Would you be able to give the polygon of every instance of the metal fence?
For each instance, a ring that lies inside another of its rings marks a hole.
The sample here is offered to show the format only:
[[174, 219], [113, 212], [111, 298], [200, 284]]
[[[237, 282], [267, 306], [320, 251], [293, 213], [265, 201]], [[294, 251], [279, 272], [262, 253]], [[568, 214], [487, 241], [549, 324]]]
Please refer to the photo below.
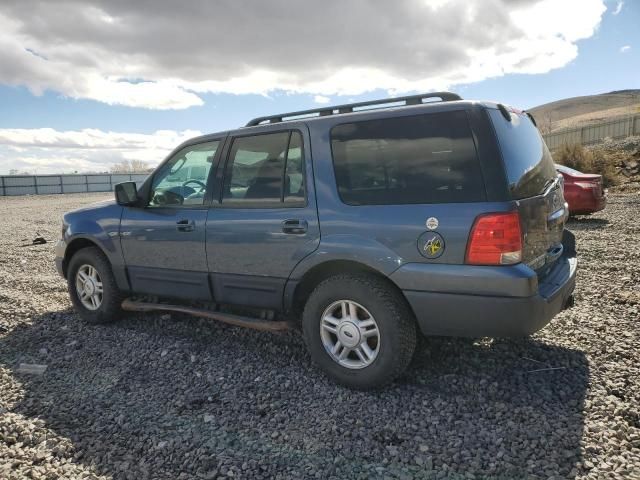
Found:
[[615, 119], [581, 127], [564, 129], [543, 135], [547, 146], [552, 150], [566, 144], [577, 144], [586, 145], [596, 143], [608, 137], [614, 139], [625, 138], [629, 136], [640, 135], [640, 115], [620, 117]]
[[0, 176], [0, 196], [52, 194], [96, 192], [106, 192], [113, 191], [115, 184], [128, 181], [135, 181], [139, 187], [147, 177], [147, 174], [89, 174], [85, 175], [73, 174], [66, 175], [22, 175]]

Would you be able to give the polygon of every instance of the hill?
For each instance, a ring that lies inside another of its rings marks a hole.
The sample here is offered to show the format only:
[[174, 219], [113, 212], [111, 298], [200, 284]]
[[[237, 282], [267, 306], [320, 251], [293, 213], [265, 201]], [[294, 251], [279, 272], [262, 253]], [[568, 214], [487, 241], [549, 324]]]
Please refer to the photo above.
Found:
[[569, 98], [538, 106], [528, 110], [534, 115], [543, 133], [567, 127], [575, 127], [602, 121], [612, 117], [640, 113], [640, 88], [631, 90], [620, 90], [602, 94]]

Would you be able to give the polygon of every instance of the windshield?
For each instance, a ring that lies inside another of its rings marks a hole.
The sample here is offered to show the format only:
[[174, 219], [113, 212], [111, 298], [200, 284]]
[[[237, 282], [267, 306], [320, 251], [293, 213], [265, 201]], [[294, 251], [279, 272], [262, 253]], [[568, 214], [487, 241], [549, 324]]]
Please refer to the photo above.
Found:
[[537, 128], [525, 114], [511, 112], [511, 122], [505, 119], [499, 110], [488, 110], [497, 134], [512, 197], [516, 199], [526, 198], [542, 194], [547, 186], [556, 178], [556, 172], [552, 157]]

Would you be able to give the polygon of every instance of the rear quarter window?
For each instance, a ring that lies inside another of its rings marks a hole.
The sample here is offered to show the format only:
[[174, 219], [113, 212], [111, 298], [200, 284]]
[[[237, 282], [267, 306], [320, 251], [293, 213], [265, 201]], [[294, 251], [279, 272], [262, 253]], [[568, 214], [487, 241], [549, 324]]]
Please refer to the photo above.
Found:
[[517, 199], [522, 199], [542, 194], [545, 188], [556, 176], [555, 166], [549, 151], [537, 128], [524, 113], [510, 113], [511, 120], [507, 121], [498, 110], [490, 109], [488, 111], [496, 132], [502, 155], [507, 178], [512, 198]]
[[334, 167], [338, 191], [343, 202], [353, 205], [453, 203], [485, 201], [486, 195], [475, 147], [465, 111], [454, 111], [340, 124], [331, 130], [331, 141]]

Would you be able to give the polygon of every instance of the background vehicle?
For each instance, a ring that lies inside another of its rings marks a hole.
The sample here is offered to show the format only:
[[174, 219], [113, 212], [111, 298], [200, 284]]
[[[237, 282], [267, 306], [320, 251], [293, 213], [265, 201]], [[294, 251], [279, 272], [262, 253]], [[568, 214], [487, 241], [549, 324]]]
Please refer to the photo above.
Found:
[[603, 180], [601, 175], [595, 174], [586, 174], [562, 165], [556, 165], [557, 171], [563, 176], [564, 182], [564, 195], [569, 207], [569, 211], [571, 215], [582, 215], [594, 213], [605, 208], [606, 204], [606, 191], [603, 187]]
[[[440, 93], [337, 106], [254, 119], [245, 128], [196, 138], [181, 145], [153, 173], [138, 192], [133, 182], [117, 185], [115, 202], [66, 214], [57, 256], [58, 269], [68, 280], [71, 297], [79, 313], [91, 323], [116, 319], [123, 309], [174, 309], [265, 329], [282, 329], [284, 317], [300, 325], [314, 361], [336, 381], [357, 389], [381, 386], [401, 374], [412, 359], [418, 331], [426, 335], [501, 336], [529, 334], [543, 327], [568, 301], [574, 288], [576, 264], [573, 236], [563, 228], [568, 214], [560, 182], [549, 152], [529, 116], [496, 103], [463, 101], [454, 93]], [[140, 294], [182, 302], [172, 306], [122, 300]], [[253, 309], [254, 315], [220, 313], [220, 304]], [[208, 303], [208, 310], [184, 305], [189, 302]]]

